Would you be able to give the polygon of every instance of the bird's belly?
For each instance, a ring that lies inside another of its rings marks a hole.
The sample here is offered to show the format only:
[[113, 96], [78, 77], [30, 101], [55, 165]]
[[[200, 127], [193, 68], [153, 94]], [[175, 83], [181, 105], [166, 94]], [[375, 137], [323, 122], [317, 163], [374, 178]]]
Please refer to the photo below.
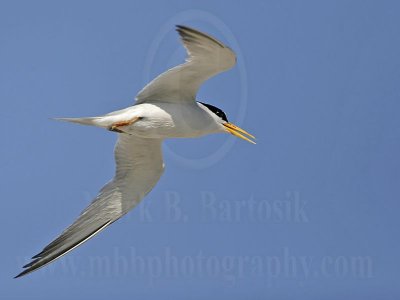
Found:
[[190, 127], [184, 126], [180, 126], [172, 122], [167, 121], [163, 122], [159, 122], [159, 120], [154, 121], [150, 120], [142, 119], [137, 122], [129, 127], [126, 131], [131, 134], [141, 137], [146, 138], [175, 138], [196, 137], [202, 135], [201, 132]]

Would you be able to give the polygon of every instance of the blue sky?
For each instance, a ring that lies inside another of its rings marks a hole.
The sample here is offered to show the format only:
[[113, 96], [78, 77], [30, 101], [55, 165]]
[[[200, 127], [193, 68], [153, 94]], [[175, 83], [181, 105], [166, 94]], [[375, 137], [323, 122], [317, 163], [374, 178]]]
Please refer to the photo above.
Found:
[[[0, 1], [0, 84], [2, 143], [0, 150], [0, 169], [3, 215], [0, 232], [3, 240], [0, 276], [0, 295], [2, 299], [64, 299], [79, 298], [158, 299], [163, 298], [188, 299], [322, 299], [350, 298], [355, 299], [399, 299], [399, 209], [400, 85], [400, 4], [396, 1], [355, 1], [239, 1], [228, 4], [220, 1]], [[238, 55], [238, 66], [208, 82], [199, 91], [199, 100], [221, 107], [231, 120], [257, 136], [258, 145], [253, 145], [226, 135], [215, 135], [199, 139], [171, 140], [164, 144], [166, 171], [156, 187], [138, 208], [95, 238], [48, 267], [18, 280], [13, 279], [23, 264], [72, 222], [114, 172], [113, 151], [116, 135], [99, 129], [51, 121], [50, 117], [99, 115], [131, 105], [135, 95], [148, 80], [184, 59], [184, 54], [173, 28], [174, 24], [186, 24], [209, 33], [231, 46]]]

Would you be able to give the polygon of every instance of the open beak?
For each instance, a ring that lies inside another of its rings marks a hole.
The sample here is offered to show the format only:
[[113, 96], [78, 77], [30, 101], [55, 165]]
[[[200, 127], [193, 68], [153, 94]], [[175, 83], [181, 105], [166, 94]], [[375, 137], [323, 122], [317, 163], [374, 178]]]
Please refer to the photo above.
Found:
[[223, 125], [229, 133], [230, 133], [251, 143], [256, 144], [252, 139], [255, 139], [255, 137], [244, 130], [235, 125], [231, 123], [227, 122], [228, 123], [224, 123]]

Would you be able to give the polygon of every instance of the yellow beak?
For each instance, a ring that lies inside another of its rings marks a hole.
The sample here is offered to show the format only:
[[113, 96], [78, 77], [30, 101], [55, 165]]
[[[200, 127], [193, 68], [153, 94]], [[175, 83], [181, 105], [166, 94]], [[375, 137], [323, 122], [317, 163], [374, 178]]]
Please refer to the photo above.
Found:
[[235, 125], [231, 123], [227, 122], [228, 123], [223, 124], [229, 133], [230, 133], [251, 143], [256, 144], [252, 139], [255, 139], [255, 137], [249, 133]]

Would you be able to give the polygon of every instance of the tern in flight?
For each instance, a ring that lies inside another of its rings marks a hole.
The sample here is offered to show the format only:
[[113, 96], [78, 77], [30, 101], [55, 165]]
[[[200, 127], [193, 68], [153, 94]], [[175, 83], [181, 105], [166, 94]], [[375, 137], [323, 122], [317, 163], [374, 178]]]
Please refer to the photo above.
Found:
[[176, 29], [187, 52], [188, 57], [185, 62], [161, 74], [143, 88], [136, 97], [136, 102], [133, 106], [98, 117], [74, 118], [60, 118], [59, 120], [100, 127], [118, 133], [118, 139], [115, 149], [116, 172], [114, 178], [103, 187], [95, 199], [83, 211], [74, 223], [67, 228], [53, 241], [32, 259], [16, 277], [20, 277], [36, 270], [52, 262], [82, 244], [133, 209], [153, 188], [160, 178], [164, 169], [161, 144], [165, 138], [192, 138], [214, 133], [229, 133], [255, 144], [254, 136], [229, 122], [224, 112], [220, 109], [212, 105], [196, 101], [196, 95], [201, 84], [212, 76], [232, 68], [236, 62], [236, 57], [234, 52], [215, 38], [192, 28], [178, 25]]

